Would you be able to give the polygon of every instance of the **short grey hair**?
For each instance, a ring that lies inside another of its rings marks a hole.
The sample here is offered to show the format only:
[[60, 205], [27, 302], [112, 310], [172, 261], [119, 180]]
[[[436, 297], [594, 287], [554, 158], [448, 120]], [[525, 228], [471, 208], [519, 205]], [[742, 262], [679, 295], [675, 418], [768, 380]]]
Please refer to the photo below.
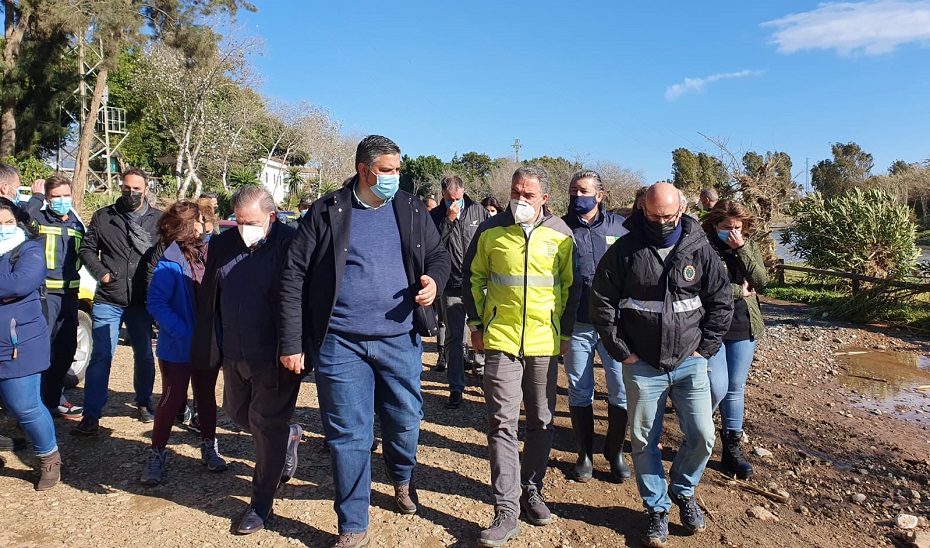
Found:
[[370, 167], [380, 156], [387, 154], [400, 154], [400, 147], [390, 139], [386, 137], [378, 135], [370, 135], [361, 140], [357, 146], [356, 157], [356, 169], [359, 163]]
[[14, 167], [0, 162], [0, 184], [6, 184], [14, 188], [15, 191], [20, 186], [18, 171]]
[[594, 179], [596, 191], [601, 192], [604, 190], [602, 180], [600, 175], [597, 171], [589, 169], [582, 169], [574, 173], [570, 181], [570, 186], [579, 180], [589, 178]]
[[550, 194], [550, 185], [548, 172], [541, 166], [532, 164], [530, 165], [522, 166], [515, 171], [512, 177], [512, 182], [522, 178], [533, 178], [538, 180], [543, 194]]
[[687, 207], [688, 201], [686, 196], [683, 191], [679, 189], [679, 193], [680, 203], [681, 207], [686, 209]]
[[709, 187], [701, 190], [699, 196], [707, 198], [708, 200], [716, 202], [719, 198], [718, 192], [713, 188]]
[[230, 203], [233, 210], [248, 207], [257, 203], [262, 212], [267, 213], [275, 212], [276, 208], [273, 196], [264, 186], [254, 185], [248, 185], [242, 187], [235, 192], [232, 197]]
[[464, 189], [464, 184], [461, 178], [457, 175], [451, 174], [453, 175], [448, 175], [442, 178], [440, 185], [443, 192], [453, 190]]

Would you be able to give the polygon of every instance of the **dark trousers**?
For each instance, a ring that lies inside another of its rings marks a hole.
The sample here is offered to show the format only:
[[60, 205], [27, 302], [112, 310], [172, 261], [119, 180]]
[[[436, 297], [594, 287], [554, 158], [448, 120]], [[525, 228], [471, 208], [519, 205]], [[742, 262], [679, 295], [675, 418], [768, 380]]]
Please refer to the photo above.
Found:
[[256, 453], [252, 484], [253, 490], [251, 504], [261, 511], [266, 512], [271, 509], [275, 493], [283, 471], [289, 435], [289, 423], [295, 410], [300, 384], [300, 378], [287, 371], [282, 371], [282, 366], [276, 362], [252, 362], [238, 361], [225, 358], [223, 362], [224, 385], [224, 409], [237, 426], [250, 432], [256, 444]]
[[152, 447], [160, 451], [166, 447], [175, 420], [179, 412], [183, 410], [187, 400], [188, 386], [193, 385], [194, 398], [199, 404], [198, 417], [202, 439], [215, 439], [217, 414], [215, 394], [215, 386], [220, 368], [194, 369], [187, 363], [170, 362], [160, 359], [158, 362], [162, 379], [162, 393], [156, 410], [152, 435]]
[[57, 409], [62, 391], [65, 377], [73, 362], [77, 346], [78, 308], [79, 299], [77, 293], [47, 293], [45, 300], [45, 311], [50, 333], [51, 349], [50, 367], [42, 373], [41, 386], [41, 395], [44, 405], [50, 409]]

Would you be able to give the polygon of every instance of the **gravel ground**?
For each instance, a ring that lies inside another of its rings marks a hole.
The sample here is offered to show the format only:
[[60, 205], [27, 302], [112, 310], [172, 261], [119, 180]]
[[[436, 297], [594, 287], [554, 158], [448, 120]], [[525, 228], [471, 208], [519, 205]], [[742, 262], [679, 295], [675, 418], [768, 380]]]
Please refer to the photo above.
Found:
[[[895, 352], [917, 362], [916, 355], [930, 356], [928, 341], [908, 333], [876, 326], [858, 327], [812, 318], [803, 306], [768, 301], [764, 305], [768, 337], [760, 343], [747, 388], [746, 433], [757, 475], [741, 485], [719, 473], [719, 442], [697, 493], [708, 514], [708, 530], [688, 537], [673, 510], [670, 546], [835, 547], [906, 545], [905, 531], [894, 524], [900, 512], [917, 516], [916, 545], [922, 545], [930, 494], [930, 399], [911, 387], [905, 404], [891, 405], [869, 386], [882, 383], [881, 372], [853, 377], [845, 353], [868, 351], [879, 357]], [[6, 464], [0, 471], [0, 546], [31, 547], [81, 546], [106, 547], [330, 546], [337, 533], [328, 453], [324, 453], [313, 376], [303, 385], [295, 418], [305, 429], [296, 477], [279, 490], [275, 520], [267, 530], [245, 537], [230, 535], [231, 524], [247, 505], [253, 459], [253, 441], [221, 415], [218, 439], [231, 469], [213, 475], [199, 464], [198, 436], [178, 426], [170, 440], [167, 482], [151, 489], [137, 482], [146, 459], [151, 427], [132, 418], [131, 349], [120, 345], [113, 367], [110, 398], [100, 437], [80, 440], [67, 434], [75, 422], [56, 419], [64, 465], [61, 485], [45, 493], [34, 492], [36, 458], [26, 453], [0, 455]], [[473, 546], [478, 533], [492, 518], [483, 394], [472, 377], [460, 410], [445, 410], [445, 374], [432, 371], [436, 346], [427, 341], [422, 379], [425, 404], [415, 482], [421, 510], [413, 517], [393, 512], [392, 491], [383, 469], [380, 449], [373, 454], [372, 546], [401, 547]], [[564, 376], [560, 374], [556, 437], [544, 493], [558, 519], [544, 528], [523, 523], [520, 537], [507, 545], [563, 548], [635, 545], [647, 524], [634, 482], [614, 483], [602, 456], [595, 459], [595, 479], [585, 485], [570, 480], [568, 473], [574, 460]], [[667, 415], [663, 442], [667, 467], [681, 439], [673, 412]], [[607, 429], [603, 374], [598, 371], [597, 433]], [[78, 404], [83, 395], [77, 388], [71, 399]]]

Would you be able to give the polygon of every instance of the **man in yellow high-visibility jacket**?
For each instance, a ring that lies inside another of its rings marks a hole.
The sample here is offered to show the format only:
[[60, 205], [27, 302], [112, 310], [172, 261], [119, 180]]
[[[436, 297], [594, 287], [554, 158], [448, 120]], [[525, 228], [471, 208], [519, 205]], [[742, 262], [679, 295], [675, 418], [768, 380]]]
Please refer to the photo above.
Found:
[[[488, 437], [495, 515], [490, 527], [480, 532], [480, 546], [500, 546], [519, 534], [518, 519], [521, 503], [531, 524], [544, 525], [551, 522], [551, 515], [540, 493], [553, 439], [553, 421], [556, 399], [557, 358], [567, 350], [580, 297], [581, 283], [572, 232], [562, 220], [549, 212], [545, 205], [549, 195], [549, 178], [545, 170], [537, 166], [523, 166], [512, 177], [510, 208], [482, 223], [465, 256], [463, 274], [463, 293], [474, 350], [486, 353], [484, 387], [489, 423]], [[522, 400], [526, 411], [526, 433], [522, 465], [518, 451], [517, 430]]]

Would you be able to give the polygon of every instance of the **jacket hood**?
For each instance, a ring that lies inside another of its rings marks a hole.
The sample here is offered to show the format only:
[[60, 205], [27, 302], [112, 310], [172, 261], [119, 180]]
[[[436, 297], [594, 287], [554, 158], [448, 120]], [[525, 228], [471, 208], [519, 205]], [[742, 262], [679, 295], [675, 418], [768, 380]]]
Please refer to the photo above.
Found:
[[[706, 241], [706, 237], [698, 221], [688, 215], [683, 214], [680, 220], [682, 231], [682, 237], [677, 247], [685, 249], [695, 244], [700, 244]], [[645, 215], [642, 210], [636, 210], [623, 224], [638, 240], [646, 242], [644, 225], [646, 221]]]

